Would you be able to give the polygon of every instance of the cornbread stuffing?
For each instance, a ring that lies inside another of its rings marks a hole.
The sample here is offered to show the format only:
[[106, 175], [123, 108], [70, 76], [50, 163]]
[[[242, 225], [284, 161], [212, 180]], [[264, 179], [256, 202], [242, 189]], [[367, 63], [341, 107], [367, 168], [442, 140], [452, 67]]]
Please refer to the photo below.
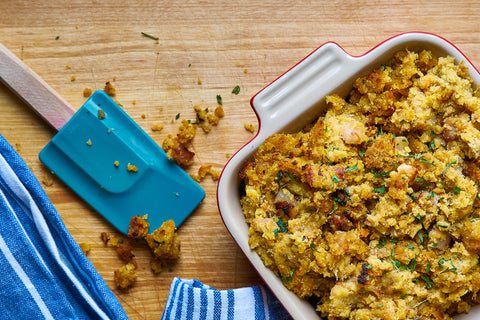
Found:
[[246, 163], [239, 174], [246, 185], [241, 203], [250, 231], [249, 245], [259, 254], [265, 265], [281, 277], [285, 286], [299, 296], [312, 302], [321, 316], [330, 319], [449, 319], [456, 314], [468, 312], [471, 306], [479, 302], [480, 276], [480, 199], [479, 195], [480, 171], [480, 91], [474, 88], [466, 66], [456, 63], [452, 57], [436, 57], [429, 51], [417, 52], [404, 50], [395, 54], [391, 61], [354, 82], [352, 91], [345, 99], [333, 94], [326, 98], [327, 108], [316, 121], [297, 133], [271, 135]]

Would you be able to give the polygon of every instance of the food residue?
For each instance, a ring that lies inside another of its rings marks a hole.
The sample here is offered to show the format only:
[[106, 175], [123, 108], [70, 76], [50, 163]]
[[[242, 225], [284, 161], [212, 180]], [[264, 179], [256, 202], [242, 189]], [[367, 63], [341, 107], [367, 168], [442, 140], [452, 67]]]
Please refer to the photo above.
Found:
[[105, 93], [110, 96], [114, 96], [116, 94], [116, 90], [110, 81], [107, 81], [103, 90], [104, 90]]
[[177, 234], [174, 221], [170, 220], [165, 221], [160, 227], [150, 234], [148, 232], [149, 227], [148, 216], [133, 216], [130, 222], [127, 238], [116, 235], [112, 235], [105, 232], [101, 232], [101, 238], [104, 244], [115, 248], [118, 255], [125, 263], [125, 265], [114, 271], [114, 279], [117, 287], [124, 290], [128, 289], [133, 286], [137, 278], [137, 263], [133, 251], [134, 247], [133, 244], [138, 245], [146, 243], [152, 253], [150, 264], [150, 268], [153, 273], [158, 273], [162, 271], [164, 267], [174, 264], [181, 255], [180, 244], [180, 240]]
[[130, 172], [134, 172], [134, 173], [138, 172], [138, 168], [134, 165], [129, 163], [127, 165], [127, 171]]

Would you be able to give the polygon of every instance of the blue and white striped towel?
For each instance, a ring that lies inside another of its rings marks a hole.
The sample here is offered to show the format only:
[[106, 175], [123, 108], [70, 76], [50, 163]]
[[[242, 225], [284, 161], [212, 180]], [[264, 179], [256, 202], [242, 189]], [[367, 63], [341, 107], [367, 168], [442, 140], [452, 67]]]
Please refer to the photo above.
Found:
[[76, 243], [65, 227], [60, 217], [42, 189], [38, 181], [21, 158], [0, 134], [0, 315], [0, 319], [127, 319], [125, 312], [112, 292]]
[[175, 277], [172, 282], [168, 299], [166, 303], [165, 309], [161, 320], [253, 320], [288, 320], [292, 319], [291, 317], [272, 293], [265, 285], [228, 290], [217, 290], [197, 280], [188, 280]]

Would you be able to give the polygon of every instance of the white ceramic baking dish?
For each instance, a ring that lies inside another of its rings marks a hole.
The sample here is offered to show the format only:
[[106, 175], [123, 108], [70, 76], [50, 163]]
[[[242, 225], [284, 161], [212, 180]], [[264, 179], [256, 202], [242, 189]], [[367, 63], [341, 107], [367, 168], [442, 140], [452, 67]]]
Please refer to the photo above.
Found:
[[[317, 118], [325, 106], [324, 97], [332, 92], [344, 96], [351, 90], [354, 79], [371, 71], [391, 59], [396, 51], [403, 49], [428, 49], [437, 55], [452, 55], [458, 62], [464, 61], [475, 84], [480, 84], [480, 75], [478, 71], [462, 53], [451, 43], [436, 35], [415, 32], [398, 35], [383, 42], [363, 55], [359, 56], [348, 55], [337, 43], [328, 42], [317, 49], [254, 96], [251, 100], [251, 105], [258, 117], [259, 127], [257, 135], [231, 158], [225, 167], [218, 183], [217, 196], [219, 210], [225, 225], [253, 266], [294, 319], [321, 319], [314, 309], [307, 301], [300, 299], [283, 286], [281, 279], [264, 266], [259, 256], [248, 247], [249, 232], [240, 204], [241, 197], [239, 171], [244, 163], [266, 138], [275, 132], [290, 132], [300, 128]], [[480, 319], [480, 308], [476, 307], [467, 315], [459, 316], [455, 319], [469, 320]]]

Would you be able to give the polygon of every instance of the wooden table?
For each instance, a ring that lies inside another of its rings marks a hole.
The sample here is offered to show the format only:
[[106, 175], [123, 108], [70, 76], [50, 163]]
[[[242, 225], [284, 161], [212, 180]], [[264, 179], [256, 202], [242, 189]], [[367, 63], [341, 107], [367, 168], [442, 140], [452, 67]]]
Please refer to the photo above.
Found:
[[[211, 165], [220, 171], [231, 155], [255, 136], [244, 128], [244, 124], [252, 124], [258, 130], [258, 122], [248, 102], [254, 94], [316, 48], [327, 41], [336, 41], [350, 54], [359, 55], [391, 36], [408, 31], [424, 31], [438, 34], [453, 42], [476, 65], [480, 66], [480, 1], [404, 1], [321, 1], [303, 0], [283, 2], [278, 0], [208, 1], [84, 0], [54, 1], [3, 0], [0, 12], [0, 41], [18, 56], [77, 109], [85, 100], [82, 93], [85, 88], [102, 89], [109, 80], [117, 90], [115, 99], [121, 103], [126, 111], [159, 145], [170, 134], [176, 133], [180, 119], [194, 119], [194, 105], [212, 109], [217, 106], [216, 95], [222, 95], [225, 116], [208, 135], [199, 130], [193, 144], [196, 159], [188, 172], [194, 175], [200, 165]], [[36, 175], [76, 241], [92, 245], [88, 257], [116, 295], [131, 319], [160, 319], [173, 277], [194, 278], [219, 289], [228, 289], [259, 284], [261, 280], [238, 248], [222, 223], [216, 204], [216, 183], [208, 177], [200, 183], [206, 192], [206, 199], [179, 229], [183, 255], [171, 269], [154, 276], [149, 268], [149, 251], [142, 245], [135, 249], [139, 277], [134, 287], [126, 292], [116, 290], [112, 272], [123, 264], [112, 248], [105, 247], [100, 238], [100, 232], [116, 232], [108, 223], [48, 171], [38, 160], [38, 153], [54, 135], [53, 130], [4, 86], [0, 85], [0, 132], [16, 149]], [[163, 131], [152, 131], [151, 126], [158, 123], [164, 123]], [[241, 88], [238, 95], [232, 94], [232, 89], [237, 85]], [[141, 32], [158, 37], [158, 42], [145, 36]]]

